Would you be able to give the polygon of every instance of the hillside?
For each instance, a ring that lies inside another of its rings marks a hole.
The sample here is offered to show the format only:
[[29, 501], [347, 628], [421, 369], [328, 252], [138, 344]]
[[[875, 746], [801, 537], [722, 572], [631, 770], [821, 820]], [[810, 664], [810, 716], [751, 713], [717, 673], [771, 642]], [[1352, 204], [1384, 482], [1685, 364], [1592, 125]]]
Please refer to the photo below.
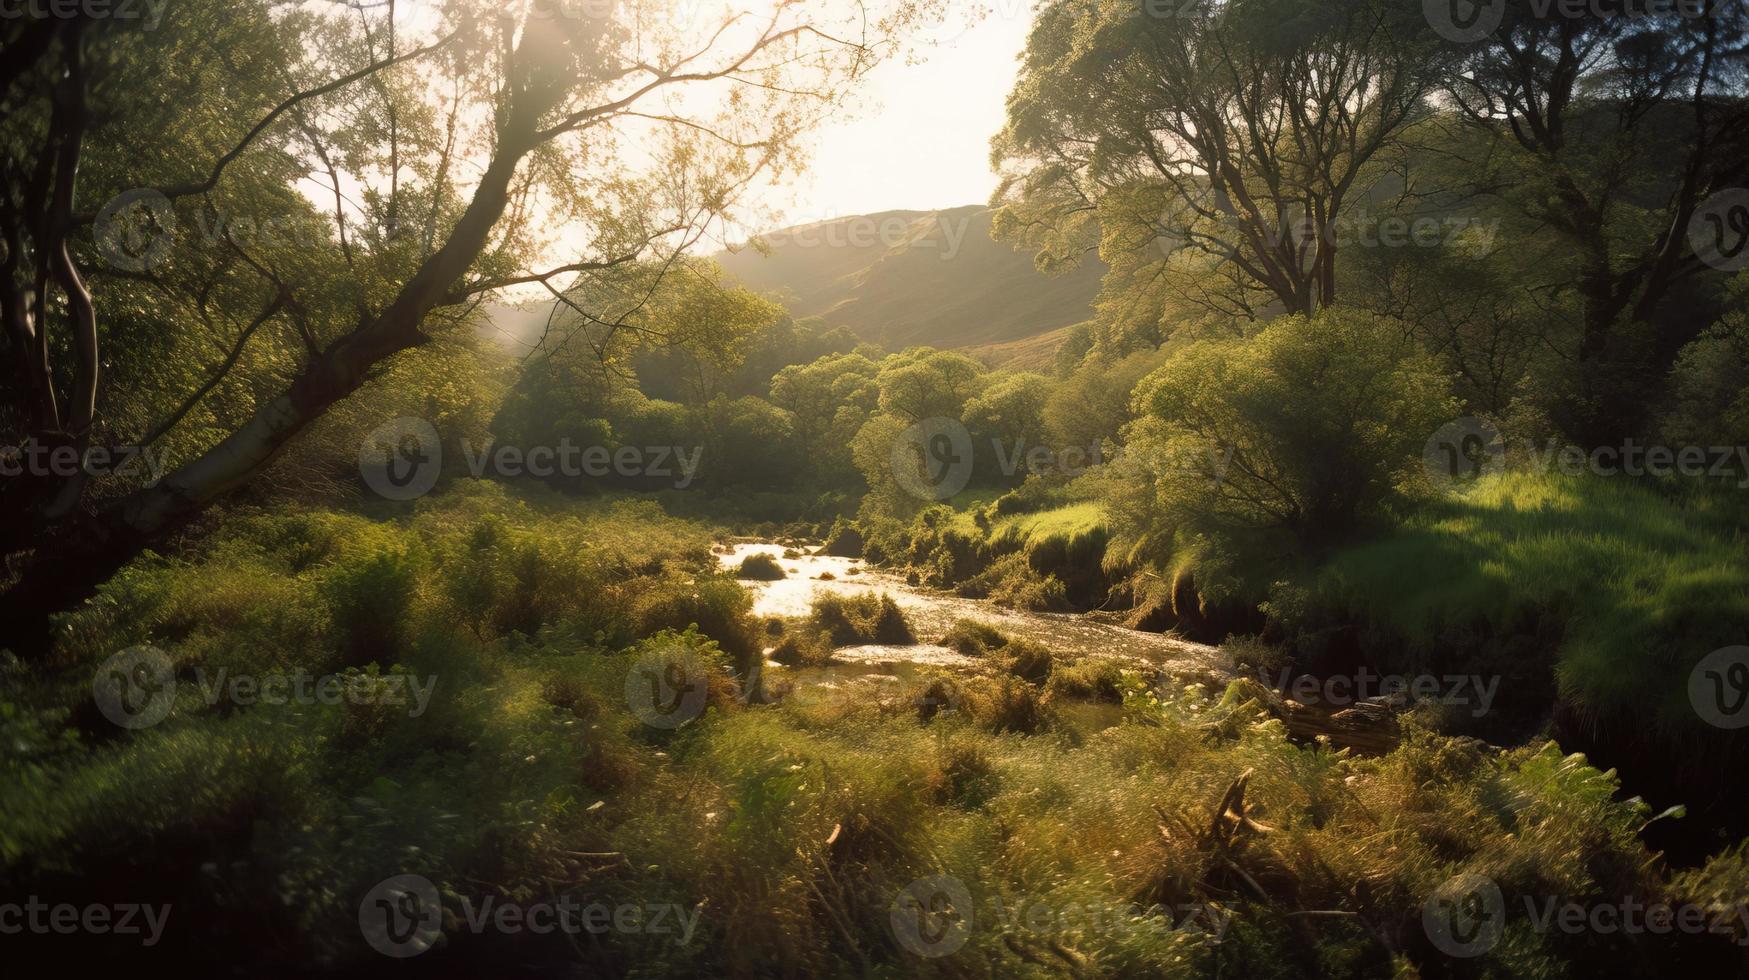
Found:
[[745, 248], [715, 256], [730, 274], [751, 289], [782, 294], [796, 316], [820, 316], [892, 351], [919, 344], [945, 348], [978, 348], [996, 353], [1015, 343], [1041, 337], [1088, 319], [1105, 266], [1096, 259], [1061, 277], [1046, 277], [1033, 267], [1030, 256], [990, 237], [992, 211], [978, 205], [938, 212], [898, 211], [847, 218], [789, 229], [765, 236], [766, 250]]

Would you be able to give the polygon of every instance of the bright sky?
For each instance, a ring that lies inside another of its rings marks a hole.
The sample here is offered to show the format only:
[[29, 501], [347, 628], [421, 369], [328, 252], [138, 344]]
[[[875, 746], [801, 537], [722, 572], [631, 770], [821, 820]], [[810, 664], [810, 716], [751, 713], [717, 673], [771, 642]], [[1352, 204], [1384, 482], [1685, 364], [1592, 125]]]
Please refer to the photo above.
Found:
[[782, 212], [782, 226], [888, 210], [933, 210], [987, 202], [998, 181], [989, 163], [990, 140], [1003, 126], [1005, 105], [1033, 18], [1036, 0], [984, 0], [955, 4], [955, 8], [981, 6], [989, 12], [981, 19], [962, 10], [949, 15], [949, 21], [925, 35], [934, 45], [920, 50], [921, 65], [890, 60], [864, 80], [861, 107], [855, 117], [817, 132], [809, 172], [772, 196]]

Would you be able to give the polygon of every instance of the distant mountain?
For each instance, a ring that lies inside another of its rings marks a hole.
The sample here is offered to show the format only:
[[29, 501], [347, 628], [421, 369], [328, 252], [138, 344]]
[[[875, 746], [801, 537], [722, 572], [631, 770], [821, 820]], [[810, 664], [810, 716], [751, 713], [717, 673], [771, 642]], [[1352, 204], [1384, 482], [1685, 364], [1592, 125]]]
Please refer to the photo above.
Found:
[[[1062, 277], [1039, 274], [1027, 253], [990, 238], [992, 211], [978, 205], [943, 211], [892, 211], [797, 227], [762, 236], [768, 249], [742, 248], [714, 256], [732, 278], [752, 290], [779, 295], [796, 318], [818, 316], [892, 352], [917, 345], [964, 350], [988, 363], [1028, 368], [1048, 367], [1070, 326], [1089, 319], [1105, 266], [1095, 258]], [[489, 303], [480, 329], [483, 336], [520, 355], [537, 344], [555, 307], [551, 301], [535, 300], [519, 304]]]
[[967, 349], [993, 362], [1017, 359], [1047, 364], [1064, 328], [1089, 319], [1105, 266], [1096, 259], [1065, 275], [1051, 278], [1036, 271], [1029, 254], [990, 238], [993, 211], [978, 205], [937, 212], [893, 211], [801, 226], [763, 236], [768, 252], [745, 248], [714, 257], [732, 277], [753, 290], [780, 294], [796, 317], [819, 316], [891, 351], [918, 344], [947, 349]]

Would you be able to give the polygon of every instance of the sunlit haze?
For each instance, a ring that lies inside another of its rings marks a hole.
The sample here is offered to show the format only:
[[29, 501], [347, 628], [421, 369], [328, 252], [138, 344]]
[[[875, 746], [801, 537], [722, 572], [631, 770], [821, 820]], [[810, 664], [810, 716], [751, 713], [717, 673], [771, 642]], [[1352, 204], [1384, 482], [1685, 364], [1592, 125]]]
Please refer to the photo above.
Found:
[[1003, 124], [1005, 102], [1032, 20], [1036, 0], [995, 0], [982, 18], [961, 11], [928, 34], [934, 46], [925, 47], [911, 63], [893, 59], [872, 72], [853, 117], [820, 130], [811, 141], [811, 164], [807, 172], [767, 196], [783, 225], [890, 210], [933, 210], [986, 202], [998, 182], [989, 160], [990, 141]]

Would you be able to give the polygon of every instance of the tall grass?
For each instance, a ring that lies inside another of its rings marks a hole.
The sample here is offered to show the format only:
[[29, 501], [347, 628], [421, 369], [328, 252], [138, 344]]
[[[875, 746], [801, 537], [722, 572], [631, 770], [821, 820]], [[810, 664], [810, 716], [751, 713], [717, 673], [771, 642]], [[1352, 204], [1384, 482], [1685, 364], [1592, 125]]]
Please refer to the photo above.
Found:
[[[1458, 871], [1491, 876], [1515, 909], [1527, 895], [1598, 901], [1677, 894], [1742, 898], [1740, 855], [1672, 880], [1634, 836], [1650, 811], [1618, 796], [1614, 778], [1544, 742], [1507, 752], [1413, 728], [1395, 753], [1362, 760], [1317, 744], [1300, 746], [1245, 693], [1150, 685], [1136, 675], [990, 651], [994, 675], [821, 684], [767, 707], [737, 702], [725, 636], [758, 637], [741, 589], [715, 569], [704, 528], [637, 506], [516, 499], [488, 487], [467, 487], [397, 523], [326, 514], [232, 515], [203, 556], [139, 561], [64, 623], [55, 661], [8, 667], [0, 709], [0, 896], [173, 902], [172, 933], [154, 956], [205, 972], [307, 959], [336, 974], [378, 974], [389, 965], [358, 934], [359, 900], [380, 879], [409, 872], [429, 877], [454, 913], [462, 896], [528, 903], [570, 893], [587, 902], [669, 904], [699, 916], [691, 941], [618, 930], [587, 938], [467, 931], [452, 917], [438, 946], [412, 965], [440, 972], [672, 976], [1406, 976], [1448, 969], [1419, 926], [1424, 899]], [[389, 648], [360, 673], [434, 675], [439, 686], [425, 714], [358, 712], [351, 705], [209, 705], [188, 681], [195, 668], [348, 670], [374, 642]], [[1538, 933], [1516, 920], [1499, 948], [1470, 963], [1479, 974], [1723, 972], [1737, 953], [1721, 936], [1629, 936], [1608, 947], [1594, 937]], [[106, 640], [161, 645], [182, 672], [182, 692], [165, 722], [138, 732], [116, 730], [84, 708]], [[626, 697], [635, 658], [680, 644], [709, 666], [708, 701], [694, 723], [668, 730], [640, 723]], [[918, 957], [894, 930], [894, 902], [913, 880], [954, 877], [974, 899], [964, 948], [940, 958]], [[342, 581], [363, 583], [399, 611], [392, 631], [372, 638]], [[58, 968], [142, 952], [83, 942], [48, 948]], [[33, 964], [36, 949], [9, 941], [10, 963]], [[876, 624], [887, 616], [879, 600], [849, 618]]]

